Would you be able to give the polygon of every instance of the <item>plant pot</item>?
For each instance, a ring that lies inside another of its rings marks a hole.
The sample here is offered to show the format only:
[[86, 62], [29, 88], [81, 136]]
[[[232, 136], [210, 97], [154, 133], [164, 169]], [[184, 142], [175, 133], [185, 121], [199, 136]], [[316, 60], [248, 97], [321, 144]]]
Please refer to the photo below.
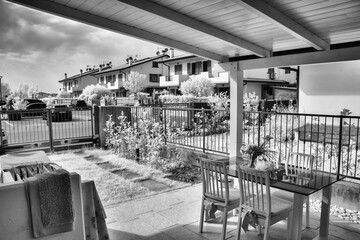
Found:
[[22, 114], [20, 113], [9, 113], [8, 116], [8, 120], [11, 121], [20, 121], [22, 117]]

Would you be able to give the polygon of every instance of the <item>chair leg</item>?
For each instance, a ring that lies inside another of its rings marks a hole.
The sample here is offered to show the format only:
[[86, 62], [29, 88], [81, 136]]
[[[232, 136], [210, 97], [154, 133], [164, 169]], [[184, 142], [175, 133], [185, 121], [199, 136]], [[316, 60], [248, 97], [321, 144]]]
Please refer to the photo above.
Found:
[[237, 233], [236, 240], [240, 240], [241, 234], [242, 218], [242, 210], [240, 207], [239, 211], [238, 220], [237, 229]]
[[265, 226], [264, 235], [263, 239], [266, 240], [268, 240], [269, 236], [270, 220], [268, 216], [265, 221]]
[[228, 212], [228, 210], [229, 209], [225, 208], [222, 214], [222, 220], [223, 218], [222, 223], [223, 223], [222, 232], [222, 239], [225, 240], [226, 236], [227, 220]]
[[204, 217], [205, 209], [204, 205], [204, 201], [202, 198], [201, 209], [200, 217], [199, 232], [202, 233], [203, 231], [203, 227]]
[[306, 197], [305, 202], [306, 200], [306, 228], [309, 228], [310, 226], [309, 220], [310, 216], [310, 211], [309, 207], [310, 209], [309, 197]]

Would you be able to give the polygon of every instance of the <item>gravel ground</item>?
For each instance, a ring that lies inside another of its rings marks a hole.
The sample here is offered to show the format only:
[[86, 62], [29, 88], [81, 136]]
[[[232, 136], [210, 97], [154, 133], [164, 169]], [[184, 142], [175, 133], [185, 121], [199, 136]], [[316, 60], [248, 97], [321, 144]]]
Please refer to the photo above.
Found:
[[[355, 223], [360, 224], [360, 212], [359, 212], [355, 210], [351, 210], [340, 207], [339, 207], [336, 205], [331, 205], [330, 210], [330, 215], [335, 216], [344, 220], [346, 220]], [[313, 210], [317, 212], [321, 212], [321, 201], [317, 200], [310, 200], [310, 205]]]

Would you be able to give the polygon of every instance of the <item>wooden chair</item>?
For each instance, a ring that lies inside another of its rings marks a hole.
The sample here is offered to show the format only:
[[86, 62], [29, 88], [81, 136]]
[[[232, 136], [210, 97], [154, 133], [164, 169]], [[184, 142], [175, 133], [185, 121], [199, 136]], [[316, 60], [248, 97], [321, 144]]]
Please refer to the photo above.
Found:
[[[199, 231], [202, 232], [203, 230], [203, 226], [205, 210], [209, 211], [213, 213], [217, 210], [222, 212], [221, 220], [223, 225], [222, 230], [222, 239], [224, 240], [226, 236], [226, 232], [228, 212], [236, 208], [238, 208], [240, 199], [240, 194], [238, 189], [229, 188], [229, 182], [227, 172], [227, 162], [223, 161], [200, 158], [200, 162], [203, 188], [202, 191], [202, 201], [201, 205], [200, 226]], [[209, 219], [206, 216], [205, 220]]]
[[[269, 227], [279, 221], [290, 217], [293, 206], [292, 202], [275, 197], [272, 196], [270, 192], [270, 172], [266, 171], [256, 170], [252, 168], [237, 166], [238, 175], [240, 192], [240, 209], [238, 224], [237, 240], [240, 240], [243, 218], [243, 214], [250, 212], [254, 214], [259, 225], [265, 227], [264, 239], [269, 239]], [[259, 228], [259, 232], [261, 233], [261, 228]], [[288, 231], [289, 229], [289, 221], [288, 223]]]
[[[312, 173], [313, 169], [314, 160], [314, 156], [309, 154], [299, 153], [295, 152], [291, 152], [286, 159], [285, 164], [285, 177], [289, 179], [289, 180], [293, 180], [297, 182], [297, 184], [306, 184], [311, 178]], [[292, 193], [285, 191], [279, 190], [275, 190], [272, 194], [277, 197], [290, 201], [293, 201], [294, 197]], [[309, 228], [310, 210], [309, 197], [307, 197], [303, 200], [306, 202], [306, 228]]]

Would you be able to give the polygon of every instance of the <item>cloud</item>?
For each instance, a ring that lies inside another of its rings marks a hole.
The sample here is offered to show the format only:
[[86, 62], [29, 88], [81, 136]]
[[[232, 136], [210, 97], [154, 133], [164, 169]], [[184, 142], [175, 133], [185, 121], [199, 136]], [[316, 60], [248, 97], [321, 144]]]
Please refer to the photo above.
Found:
[[126, 55], [140, 55], [140, 57], [145, 57], [154, 56], [159, 45], [140, 40], [109, 31], [94, 27], [14, 4], [0, 0], [0, 75], [4, 76], [3, 80], [9, 83], [12, 89], [16, 89], [21, 82], [38, 88], [44, 91], [57, 91], [61, 85], [57, 81], [63, 79], [64, 73], [68, 73], [68, 77], [79, 73], [80, 69], [85, 69], [87, 65], [97, 65], [106, 61], [112, 61], [114, 65], [119, 65], [125, 63]]

